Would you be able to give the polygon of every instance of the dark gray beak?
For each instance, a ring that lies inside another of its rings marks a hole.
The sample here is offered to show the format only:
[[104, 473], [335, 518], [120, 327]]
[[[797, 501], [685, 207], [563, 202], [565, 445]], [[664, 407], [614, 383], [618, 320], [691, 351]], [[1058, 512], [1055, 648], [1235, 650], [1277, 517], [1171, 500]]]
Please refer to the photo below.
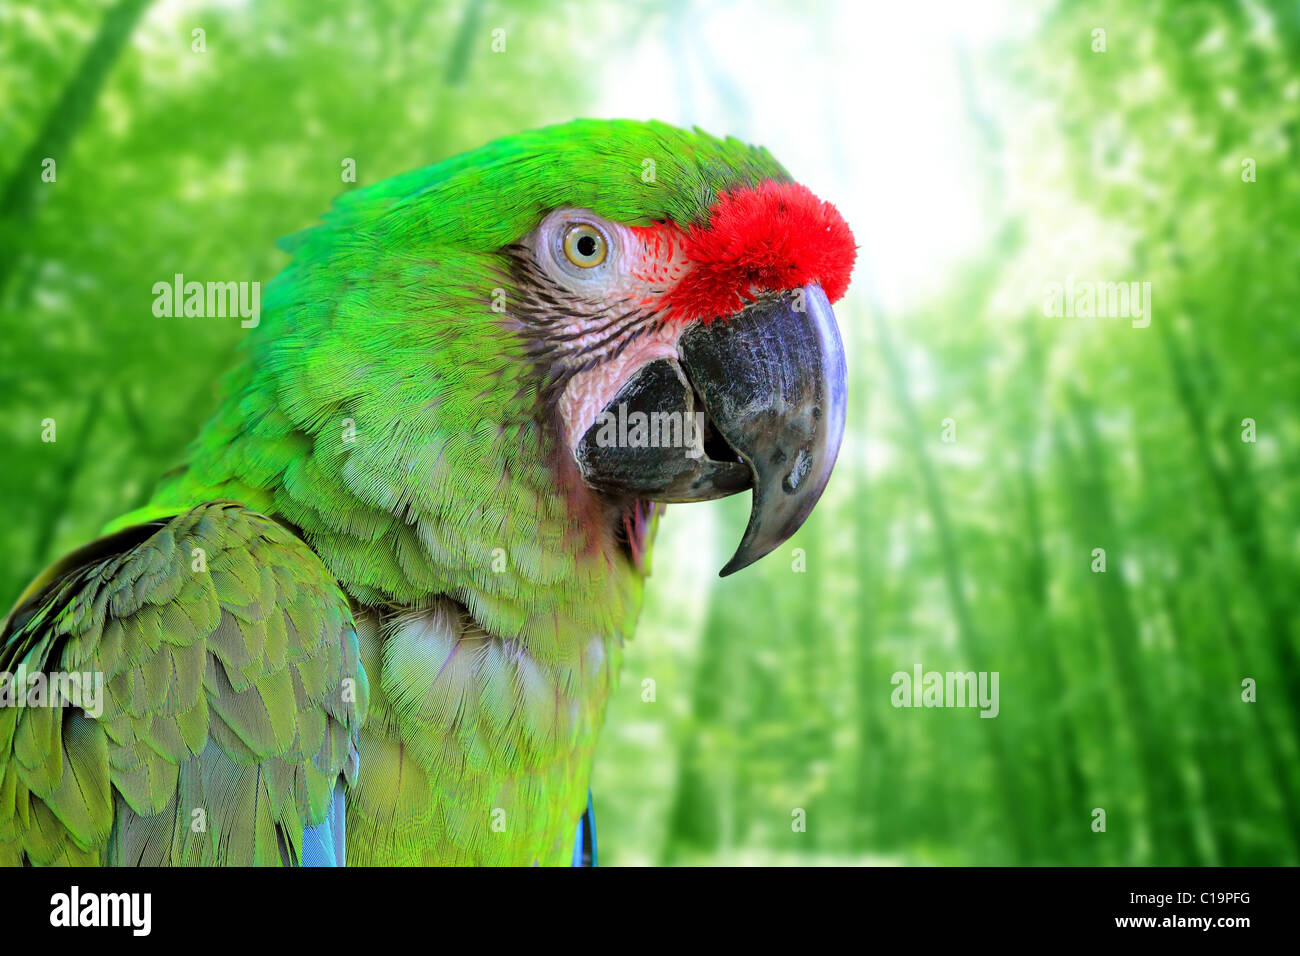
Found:
[[797, 531], [820, 498], [831, 473], [842, 439], [846, 409], [846, 367], [842, 343], [831, 307], [819, 285], [811, 284], [800, 290], [762, 298], [732, 317], [689, 327], [679, 340], [679, 359], [651, 361], [636, 372], [581, 440], [575, 453], [585, 479], [591, 486], [651, 501], [682, 502], [709, 500], [753, 488], [751, 518], [735, 554], [720, 572], [724, 576], [747, 566], [779, 546]]

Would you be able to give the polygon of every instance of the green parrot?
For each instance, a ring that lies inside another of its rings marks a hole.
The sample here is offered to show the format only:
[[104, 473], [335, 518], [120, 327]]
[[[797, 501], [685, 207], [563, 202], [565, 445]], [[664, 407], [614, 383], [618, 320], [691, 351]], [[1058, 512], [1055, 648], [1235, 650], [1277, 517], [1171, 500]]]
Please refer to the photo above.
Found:
[[0, 628], [0, 863], [102, 865], [564, 865], [594, 857], [588, 784], [597, 734], [638, 614], [661, 506], [752, 491], [751, 517], [726, 575], [784, 543], [807, 517], [826, 485], [844, 432], [846, 363], [831, 304], [846, 292], [855, 256], [854, 238], [839, 212], [797, 182], [764, 149], [652, 122], [582, 120], [504, 138], [461, 156], [343, 195], [320, 224], [283, 241], [293, 261], [269, 286], [218, 409], [146, 507], [112, 522], [103, 537], [58, 561], [26, 589]]

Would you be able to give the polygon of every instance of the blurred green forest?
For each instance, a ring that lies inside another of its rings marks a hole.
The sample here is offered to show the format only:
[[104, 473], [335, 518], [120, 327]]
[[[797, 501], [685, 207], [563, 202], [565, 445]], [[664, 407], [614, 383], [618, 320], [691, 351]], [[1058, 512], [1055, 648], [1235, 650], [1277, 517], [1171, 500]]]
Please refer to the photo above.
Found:
[[[869, 241], [840, 316], [851, 360], [849, 427], [837, 472], [813, 518], [789, 544], [742, 575], [714, 577], [744, 527], [746, 499], [667, 509], [645, 608], [602, 739], [593, 782], [603, 863], [1294, 864], [1300, 861], [1300, 420], [1300, 4], [1278, 0], [1065, 1], [1020, 4], [1001, 41], [956, 51], [983, 239], [900, 308], [884, 296]], [[698, 3], [153, 2], [137, 0], [0, 1], [0, 424], [5, 451], [0, 490], [12, 517], [0, 527], [0, 598], [7, 605], [45, 564], [144, 500], [213, 407], [217, 381], [245, 333], [236, 321], [154, 318], [151, 286], [179, 272], [199, 280], [269, 280], [287, 261], [273, 241], [312, 222], [337, 194], [520, 130], [609, 108], [602, 81], [651, 36], [667, 51], [659, 83], [725, 104], [720, 134], [799, 127], [798, 139], [824, 135], [830, 163], [849, 186], [864, 174], [836, 124], [773, 123], [736, 71], [681, 68], [700, 43]], [[1151, 323], [1044, 315], [1044, 288], [1067, 277], [1152, 283]], [[1000, 712], [893, 707], [891, 675], [923, 669], [1000, 674]], [[889, 42], [834, 28], [843, 5], [724, 3], [721, 16], [778, 22], [844, 61], [858, 42]], [[906, 89], [823, 90], [849, 127], [855, 103]], [[907, 147], [884, 128], [867, 132], [907, 177]], [[340, 176], [345, 160], [355, 160], [356, 185]]]

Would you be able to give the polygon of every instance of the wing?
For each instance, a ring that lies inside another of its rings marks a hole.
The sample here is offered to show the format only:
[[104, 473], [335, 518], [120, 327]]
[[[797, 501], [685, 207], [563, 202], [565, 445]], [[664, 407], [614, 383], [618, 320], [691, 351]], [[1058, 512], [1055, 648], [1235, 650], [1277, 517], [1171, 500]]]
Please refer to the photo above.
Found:
[[310, 863], [322, 856], [316, 844], [330, 842], [341, 800], [334, 797], [341, 774], [350, 784], [357, 768], [356, 733], [364, 717], [368, 690], [347, 601], [322, 561], [290, 530], [233, 502], [211, 502], [181, 515], [128, 529], [73, 553], [37, 580], [0, 627], [0, 711], [0, 864], [128, 865], [295, 864], [303, 861], [305, 829]]

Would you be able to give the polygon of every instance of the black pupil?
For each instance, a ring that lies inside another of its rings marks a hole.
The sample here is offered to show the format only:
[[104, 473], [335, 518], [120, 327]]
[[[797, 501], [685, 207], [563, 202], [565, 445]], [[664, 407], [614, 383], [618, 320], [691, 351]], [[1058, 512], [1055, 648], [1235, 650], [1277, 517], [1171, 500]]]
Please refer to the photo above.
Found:
[[597, 248], [597, 243], [595, 238], [588, 234], [582, 236], [577, 240], [576, 247], [580, 256], [584, 258], [591, 258], [596, 254]]

